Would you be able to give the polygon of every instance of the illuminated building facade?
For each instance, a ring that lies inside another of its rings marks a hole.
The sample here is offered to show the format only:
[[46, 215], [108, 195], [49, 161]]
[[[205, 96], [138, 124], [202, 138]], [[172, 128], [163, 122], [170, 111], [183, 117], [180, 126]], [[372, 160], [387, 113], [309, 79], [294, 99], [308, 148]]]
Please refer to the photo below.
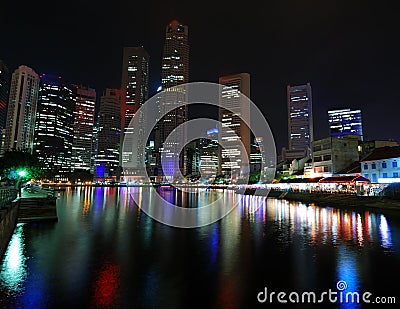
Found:
[[[221, 84], [221, 91], [219, 95], [219, 120], [222, 126], [219, 135], [220, 145], [222, 141], [226, 145], [220, 149], [220, 173], [227, 175], [234, 181], [250, 171], [248, 166], [250, 151], [250, 130], [243, 120], [250, 117], [250, 103], [248, 98], [250, 97], [250, 75], [247, 73], [241, 73], [227, 76], [223, 76], [219, 78], [219, 84]], [[238, 143], [239, 139], [243, 144], [245, 150], [241, 150]]]
[[42, 74], [41, 79], [35, 127], [34, 152], [43, 164], [44, 177], [51, 181], [64, 181], [68, 179], [68, 175], [71, 171], [72, 146], [75, 103], [75, 97], [70, 87], [62, 84], [61, 78]]
[[[188, 117], [188, 108], [186, 104], [176, 108], [168, 113], [165, 113], [165, 109], [183, 102], [188, 102], [187, 93], [183, 87], [178, 91], [174, 91], [169, 88], [189, 82], [189, 56], [188, 27], [175, 20], [167, 25], [166, 30], [166, 35], [163, 53], [161, 73], [162, 80], [162, 90], [164, 91], [160, 96], [160, 111], [161, 115], [167, 114], [161, 118], [156, 133], [156, 147], [159, 151], [158, 166], [159, 164], [158, 172], [159, 176], [164, 176], [169, 179], [173, 178], [179, 170], [184, 174], [186, 170], [185, 163], [185, 151], [178, 151], [178, 144], [184, 140], [186, 135], [185, 130], [178, 130], [174, 138], [171, 139], [167, 145], [165, 142], [168, 136], [177, 127], [187, 121]], [[164, 155], [166, 159], [161, 169], [161, 155]]]
[[[137, 158], [132, 157], [133, 153], [126, 147], [120, 157], [120, 163], [135, 160], [142, 163], [145, 159], [143, 154], [145, 149], [146, 141], [143, 140], [142, 132], [139, 128], [139, 132], [133, 132], [133, 128], [129, 128], [129, 124], [141, 106], [145, 103], [148, 98], [149, 92], [149, 55], [146, 50], [142, 47], [125, 47], [123, 53], [123, 59], [121, 85], [121, 127], [122, 133], [120, 143], [122, 145], [125, 134], [135, 134], [138, 139], [137, 148], [138, 146]], [[144, 122], [145, 113], [140, 113], [140, 123]], [[128, 173], [131, 171], [125, 170], [124, 172]]]
[[155, 144], [154, 140], [149, 140], [148, 144], [146, 145], [146, 149], [145, 151], [146, 155], [145, 162], [147, 174], [148, 174], [153, 181], [155, 178], [155, 171], [157, 168], [157, 162], [155, 154]]
[[11, 83], [6, 122], [6, 128], [4, 146], [4, 150], [20, 150], [32, 153], [33, 149], [34, 135], [34, 130], [36, 117], [36, 113], [39, 89], [39, 83], [40, 79], [38, 74], [32, 69], [21, 64], [13, 73]]
[[200, 157], [199, 140], [193, 140], [186, 145], [186, 175], [198, 175], [200, 171], [199, 169], [200, 165]]
[[370, 154], [361, 161], [361, 171], [363, 176], [370, 179], [374, 183], [400, 183], [400, 146], [395, 146], [391, 147], [387, 146], [374, 149]]
[[200, 164], [199, 169], [201, 174], [203, 178], [213, 179], [218, 174], [219, 158], [218, 132], [218, 128], [212, 128], [207, 131], [207, 138], [200, 139], [200, 148], [199, 146], [200, 154]]
[[286, 155], [290, 157], [290, 152], [292, 151], [296, 153], [304, 151], [304, 149], [312, 149], [313, 135], [313, 126], [312, 103], [312, 92], [310, 82], [305, 85], [293, 86], [287, 86], [287, 95], [288, 117], [288, 131], [289, 151], [286, 151]]
[[328, 111], [328, 118], [330, 130], [330, 136], [335, 137], [352, 134], [361, 136], [361, 140], [363, 139], [362, 120], [361, 110], [339, 109], [341, 110], [334, 110]]
[[3, 151], [3, 131], [5, 128], [6, 123], [7, 109], [9, 93], [9, 86], [10, 88], [9, 81], [9, 71], [7, 67], [1, 59], [0, 61], [0, 155]]
[[97, 147], [95, 165], [95, 179], [98, 181], [109, 181], [114, 182], [116, 181], [119, 163], [121, 126], [121, 115], [120, 111], [121, 101], [121, 91], [118, 89], [106, 89], [105, 93], [101, 97], [98, 117], [97, 140]]
[[96, 90], [85, 86], [72, 85], [72, 87], [76, 102], [74, 114], [73, 139], [72, 148], [72, 171], [90, 172], [93, 167], [92, 157], [93, 145], [94, 124], [96, 97]]
[[260, 146], [264, 145], [263, 144], [262, 138], [254, 138], [254, 140], [252, 144], [251, 143], [250, 158], [250, 172], [253, 173], [261, 171], [263, 160], [261, 152]]

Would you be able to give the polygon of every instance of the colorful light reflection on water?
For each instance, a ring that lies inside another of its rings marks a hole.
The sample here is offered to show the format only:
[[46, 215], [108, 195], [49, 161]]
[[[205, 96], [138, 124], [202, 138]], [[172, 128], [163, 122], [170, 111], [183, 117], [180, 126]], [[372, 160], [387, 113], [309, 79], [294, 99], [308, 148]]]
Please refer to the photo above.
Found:
[[[257, 292], [267, 285], [272, 289], [301, 291], [334, 288], [337, 281], [344, 280], [352, 291], [382, 292], [383, 286], [389, 296], [395, 287], [380, 284], [395, 279], [400, 275], [398, 267], [400, 259], [400, 216], [364, 211], [354, 211], [297, 203], [257, 196], [242, 196], [221, 190], [196, 194], [167, 191], [163, 193], [168, 201], [178, 201], [187, 207], [220, 197], [239, 204], [237, 208], [217, 223], [191, 230], [171, 228], [149, 218], [136, 205], [130, 204], [126, 188], [88, 188], [69, 189], [58, 197], [59, 222], [48, 224], [18, 224], [1, 264], [0, 281], [0, 302], [4, 308], [80, 307], [102, 307], [119, 306], [188, 308], [196, 298], [198, 306], [228, 308], [245, 307], [255, 305]], [[137, 187], [134, 194], [140, 194], [141, 203], [148, 203], [153, 198]], [[342, 308], [357, 308], [347, 305]]]

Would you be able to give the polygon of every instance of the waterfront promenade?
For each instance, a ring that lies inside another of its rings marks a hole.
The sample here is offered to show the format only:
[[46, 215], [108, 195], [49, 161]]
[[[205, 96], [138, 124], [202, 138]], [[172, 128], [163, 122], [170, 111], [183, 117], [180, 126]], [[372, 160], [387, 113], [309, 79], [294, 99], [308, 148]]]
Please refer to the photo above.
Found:
[[18, 218], [18, 222], [29, 222], [52, 221], [58, 221], [56, 203], [56, 198], [53, 190], [46, 189], [38, 187], [26, 187], [22, 189], [20, 203]]

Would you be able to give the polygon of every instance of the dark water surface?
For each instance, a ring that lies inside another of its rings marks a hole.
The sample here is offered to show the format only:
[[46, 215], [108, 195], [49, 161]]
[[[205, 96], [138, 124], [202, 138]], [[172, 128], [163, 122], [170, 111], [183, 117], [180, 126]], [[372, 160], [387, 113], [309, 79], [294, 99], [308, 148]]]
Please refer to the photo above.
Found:
[[[221, 196], [238, 203], [238, 207], [217, 223], [194, 229], [182, 229], [166, 226], [150, 218], [132, 202], [126, 188], [98, 187], [69, 188], [58, 195], [57, 206], [59, 222], [18, 224], [1, 264], [0, 273], [0, 308], [217, 308], [294, 307], [288, 297], [291, 293], [314, 292], [317, 296], [330, 289], [337, 292], [337, 281], [344, 281], [347, 288], [342, 292], [372, 293], [368, 300], [375, 301], [376, 297], [396, 297], [397, 306], [400, 301], [400, 216], [395, 214], [382, 214], [378, 212], [356, 211], [314, 206], [262, 197], [236, 195], [231, 191], [207, 191], [197, 195], [188, 193], [180, 194], [173, 191], [163, 192], [165, 199], [192, 206], [204, 199], [212, 200]], [[325, 297], [319, 308], [363, 308], [364, 304], [332, 302]], [[280, 304], [275, 296], [280, 292], [285, 292], [288, 303]], [[258, 303], [257, 294], [262, 300], [266, 289], [269, 297], [265, 303]], [[317, 305], [306, 304], [298, 307], [317, 309]], [[396, 305], [384, 305], [393, 309]]]

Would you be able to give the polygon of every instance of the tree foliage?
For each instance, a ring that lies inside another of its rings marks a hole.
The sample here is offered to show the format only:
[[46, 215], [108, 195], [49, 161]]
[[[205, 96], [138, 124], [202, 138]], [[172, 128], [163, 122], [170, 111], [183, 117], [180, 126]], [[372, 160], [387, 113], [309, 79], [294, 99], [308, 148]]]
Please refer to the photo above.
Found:
[[18, 178], [20, 170], [25, 172], [24, 179], [38, 179], [42, 174], [42, 168], [43, 166], [36, 156], [28, 152], [22, 151], [6, 151], [0, 159], [0, 177], [10, 180], [14, 180]]

